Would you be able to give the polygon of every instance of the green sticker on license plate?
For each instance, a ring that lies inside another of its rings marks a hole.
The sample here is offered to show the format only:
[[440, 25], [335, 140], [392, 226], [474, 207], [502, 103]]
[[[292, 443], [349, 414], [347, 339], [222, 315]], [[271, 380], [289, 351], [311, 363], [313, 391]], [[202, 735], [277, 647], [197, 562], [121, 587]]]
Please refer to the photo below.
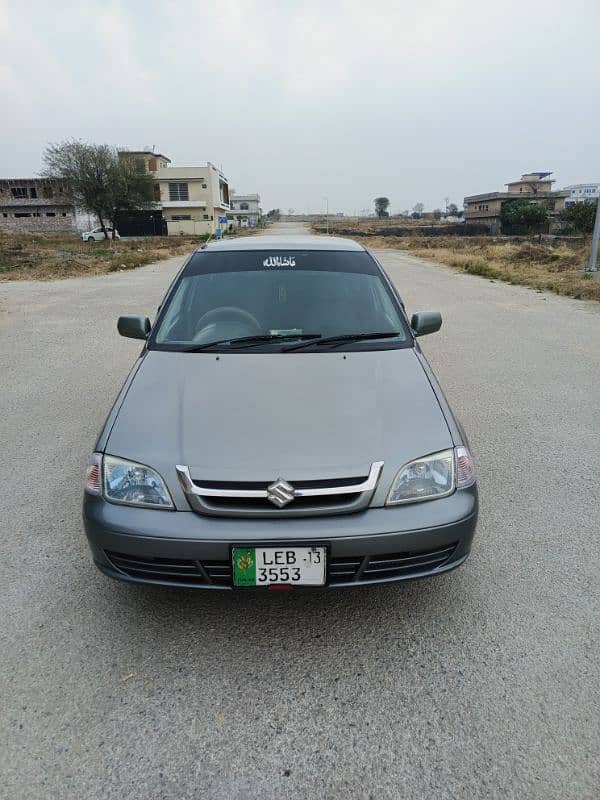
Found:
[[234, 586], [256, 586], [256, 569], [255, 548], [234, 548], [233, 553]]

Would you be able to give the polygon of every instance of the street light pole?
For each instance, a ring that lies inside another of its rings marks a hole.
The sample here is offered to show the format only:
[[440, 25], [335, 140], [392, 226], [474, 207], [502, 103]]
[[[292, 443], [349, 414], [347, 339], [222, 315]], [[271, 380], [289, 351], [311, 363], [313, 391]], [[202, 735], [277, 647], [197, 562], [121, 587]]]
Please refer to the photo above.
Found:
[[592, 273], [593, 272], [597, 272], [597, 261], [600, 236], [600, 196], [597, 202], [595, 221], [592, 238], [589, 260], [586, 272]]

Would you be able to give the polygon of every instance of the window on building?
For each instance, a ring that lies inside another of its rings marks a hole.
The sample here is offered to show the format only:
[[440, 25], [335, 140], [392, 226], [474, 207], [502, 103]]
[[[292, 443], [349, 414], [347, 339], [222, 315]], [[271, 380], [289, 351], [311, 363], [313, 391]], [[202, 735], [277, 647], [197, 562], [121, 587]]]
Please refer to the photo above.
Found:
[[16, 212], [14, 215], [15, 218], [28, 218], [32, 216], [32, 214], [27, 212]]
[[249, 210], [249, 206], [248, 203], [244, 202], [243, 202], [241, 203], [240, 204], [240, 210]]
[[27, 187], [11, 187], [11, 193], [14, 198], [28, 198], [28, 192]]
[[55, 217], [56, 215], [56, 213], [54, 212], [46, 212], [46, 217]]
[[35, 187], [31, 187], [29, 191], [30, 191], [30, 198], [33, 199], [37, 199], [37, 190]]
[[207, 184], [202, 184], [202, 188], [205, 189], [207, 188]]
[[66, 217], [67, 215], [66, 211], [65, 213], [64, 211], [62, 214], [62, 217]]
[[203, 217], [204, 220], [209, 220], [209, 216], [208, 214], [204, 214]]
[[51, 199], [54, 195], [53, 188], [49, 186], [44, 186], [42, 190], [42, 194], [43, 198], [47, 199]]
[[8, 217], [8, 213], [4, 212], [3, 213], [3, 217], [6, 218]]
[[33, 212], [32, 216], [36, 217], [40, 217], [41, 216], [40, 212]]
[[172, 215], [171, 218], [172, 221], [191, 221], [191, 215]]
[[189, 195], [188, 184], [181, 182], [173, 183], [169, 182], [169, 201], [189, 201]]

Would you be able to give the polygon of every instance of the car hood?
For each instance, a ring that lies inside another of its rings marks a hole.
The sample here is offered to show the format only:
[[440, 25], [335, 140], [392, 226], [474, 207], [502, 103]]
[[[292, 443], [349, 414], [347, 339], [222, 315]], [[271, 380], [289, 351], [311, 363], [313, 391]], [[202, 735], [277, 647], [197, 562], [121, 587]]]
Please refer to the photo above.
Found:
[[143, 359], [117, 415], [107, 441], [105, 452], [155, 467], [167, 481], [178, 507], [187, 507], [177, 481], [175, 464], [190, 466], [192, 477], [208, 481], [271, 481], [280, 477], [290, 481], [365, 476], [374, 461], [385, 462], [380, 484], [389, 484], [401, 465], [417, 457], [453, 446], [444, 414], [413, 348], [355, 352], [228, 354], [149, 351]]

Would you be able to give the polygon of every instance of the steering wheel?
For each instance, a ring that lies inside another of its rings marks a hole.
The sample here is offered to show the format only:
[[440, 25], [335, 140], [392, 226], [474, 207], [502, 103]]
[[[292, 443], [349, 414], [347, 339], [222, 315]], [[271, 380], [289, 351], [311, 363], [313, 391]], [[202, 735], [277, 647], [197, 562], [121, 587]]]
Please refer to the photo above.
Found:
[[247, 330], [248, 335], [258, 334], [262, 333], [262, 327], [256, 318], [247, 311], [237, 307], [227, 306], [223, 306], [211, 310], [207, 312], [198, 320], [197, 327], [197, 332], [194, 338], [196, 340], [201, 337], [204, 330], [209, 326], [223, 325], [221, 324], [238, 325]]

